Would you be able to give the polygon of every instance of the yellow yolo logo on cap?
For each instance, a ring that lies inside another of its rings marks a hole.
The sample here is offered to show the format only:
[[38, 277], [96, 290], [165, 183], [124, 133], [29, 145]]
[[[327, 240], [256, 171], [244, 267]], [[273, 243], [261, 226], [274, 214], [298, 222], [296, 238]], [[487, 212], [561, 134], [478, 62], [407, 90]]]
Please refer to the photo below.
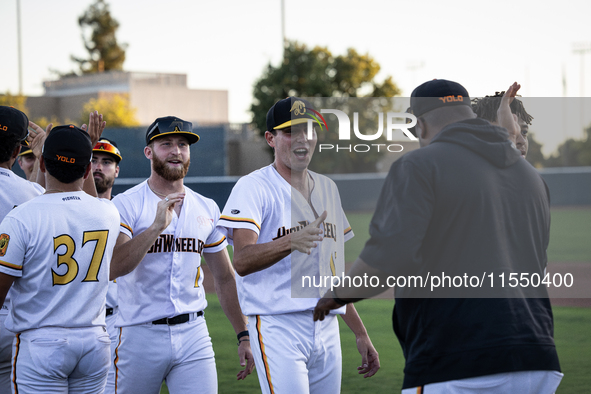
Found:
[[69, 158], [64, 156], [56, 155], [58, 160], [63, 162], [70, 163], [75, 163], [75, 158]]
[[298, 116], [303, 115], [307, 112], [306, 111], [305, 103], [299, 100], [295, 101], [290, 110], [290, 112], [294, 112], [294, 115]]
[[445, 103], [461, 101], [463, 101], [463, 96], [459, 95], [457, 97], [452, 95], [448, 96], [438, 98], [443, 101]]
[[9, 242], [10, 238], [8, 234], [1, 234], [0, 237], [0, 256], [4, 256], [6, 252]]

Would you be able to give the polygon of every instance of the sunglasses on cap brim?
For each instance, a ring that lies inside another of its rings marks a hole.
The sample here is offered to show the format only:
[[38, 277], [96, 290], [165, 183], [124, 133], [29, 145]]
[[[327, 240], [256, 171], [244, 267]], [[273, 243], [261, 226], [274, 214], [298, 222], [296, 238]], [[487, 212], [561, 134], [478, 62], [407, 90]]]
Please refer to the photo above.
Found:
[[93, 152], [96, 152], [109, 153], [116, 156], [121, 160], [121, 156], [120, 152], [117, 147], [107, 142], [98, 142], [93, 149]]
[[150, 141], [157, 137], [170, 134], [179, 133], [192, 134], [196, 139], [195, 143], [200, 137], [192, 131], [192, 123], [179, 120], [174, 120], [168, 121], [164, 121], [159, 121], [148, 133]]

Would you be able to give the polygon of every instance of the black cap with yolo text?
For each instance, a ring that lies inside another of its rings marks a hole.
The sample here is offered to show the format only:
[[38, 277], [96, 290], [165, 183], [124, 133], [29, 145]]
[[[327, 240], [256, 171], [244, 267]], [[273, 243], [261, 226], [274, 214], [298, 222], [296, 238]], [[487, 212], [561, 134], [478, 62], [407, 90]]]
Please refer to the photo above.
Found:
[[44, 145], [42, 155], [44, 159], [58, 161], [70, 164], [87, 165], [91, 160], [93, 147], [89, 136], [87, 132], [73, 125], [64, 125], [53, 128], [48, 135]]
[[432, 110], [442, 107], [461, 105], [471, 106], [470, 98], [468, 92], [463, 86], [456, 82], [442, 79], [436, 79], [424, 83], [415, 88], [411, 95], [410, 102], [410, 109], [415, 116], [419, 117]]
[[266, 117], [267, 131], [278, 130], [298, 124], [305, 123], [312, 118], [309, 114], [308, 110], [313, 109], [312, 105], [307, 101], [296, 97], [288, 97], [275, 103], [269, 110]]
[[6, 106], [0, 106], [0, 133], [6, 133], [14, 135], [17, 139], [22, 141], [27, 137], [29, 121], [27, 116], [19, 110], [12, 107]]
[[179, 134], [185, 136], [190, 144], [196, 143], [200, 137], [192, 131], [192, 123], [173, 116], [157, 118], [148, 128], [146, 134], [146, 145], [149, 145], [152, 140], [158, 137], [174, 134]]

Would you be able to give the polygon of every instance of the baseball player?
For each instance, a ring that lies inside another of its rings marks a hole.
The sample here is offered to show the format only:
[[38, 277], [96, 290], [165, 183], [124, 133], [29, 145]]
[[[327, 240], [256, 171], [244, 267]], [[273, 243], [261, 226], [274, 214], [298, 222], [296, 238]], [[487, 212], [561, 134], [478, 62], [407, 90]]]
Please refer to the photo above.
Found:
[[36, 157], [26, 141], [21, 144], [21, 150], [18, 156], [17, 160], [20, 167], [23, 171], [25, 175], [25, 179], [29, 180], [34, 181], [31, 177], [31, 175], [35, 166]]
[[[115, 141], [105, 138], [101, 138], [93, 148], [92, 167], [92, 173], [99, 198], [112, 199], [111, 193], [115, 178], [119, 175], [119, 162], [123, 159]], [[109, 281], [108, 290], [106, 300], [106, 323], [107, 331], [111, 340], [111, 365], [108, 376], [105, 393], [115, 393], [115, 372], [113, 362], [115, 358], [115, 350], [117, 342], [117, 330], [114, 325], [116, 319], [117, 307], [117, 288], [116, 281]]]
[[202, 255], [213, 275], [221, 305], [238, 335], [240, 360], [245, 369], [238, 374], [239, 379], [245, 378], [254, 368], [249, 342], [243, 337], [246, 330], [246, 322], [238, 304], [234, 275], [226, 248], [226, 238], [215, 228], [219, 217], [219, 209], [213, 200], [207, 199], [184, 186], [183, 181], [190, 164], [190, 145], [198, 141], [199, 136], [192, 131], [192, 124], [175, 117], [170, 116], [156, 119], [147, 129], [145, 155], [151, 162], [151, 174], [148, 180], [113, 198], [121, 216], [121, 226], [110, 279], [118, 278], [118, 311], [116, 325], [119, 329], [114, 365], [117, 393], [158, 393], [164, 379], [171, 394], [192, 392], [217, 393], [217, 375], [212, 347], [203, 312], [207, 304], [203, 287]]
[[[510, 104], [511, 113], [514, 114], [520, 129], [520, 133], [511, 133], [510, 137], [520, 152], [522, 158], [526, 158], [528, 147], [528, 138], [529, 126], [531, 125], [533, 118], [525, 109], [522, 101], [516, 98]], [[477, 116], [487, 120], [494, 125], [500, 125], [497, 113], [500, 107], [505, 91], [497, 92], [492, 96], [486, 96], [482, 98], [477, 98], [472, 100], [472, 107]]]
[[309, 140], [306, 133], [307, 112], [311, 107], [308, 102], [297, 98], [287, 98], [279, 101], [268, 111], [266, 141], [275, 151], [274, 163], [240, 179], [232, 190], [218, 225], [234, 248], [234, 265], [237, 272], [237, 284], [241, 308], [248, 317], [248, 328], [262, 393], [339, 393], [341, 382], [341, 355], [337, 313], [341, 315], [356, 336], [358, 348], [362, 356], [362, 365], [359, 369], [366, 377], [373, 376], [379, 368], [379, 359], [362, 322], [354, 308], [341, 308], [324, 321], [315, 323], [311, 313], [324, 289], [298, 287], [303, 274], [318, 278], [336, 275], [344, 270], [344, 242], [354, 236], [344, 214], [336, 185], [328, 178], [307, 169], [316, 144], [316, 136]]
[[[11, 169], [19, 154], [21, 142], [29, 140], [31, 145], [36, 147], [42, 145], [45, 133], [40, 127], [30, 122], [24, 113], [12, 107], [0, 106], [0, 222], [14, 207], [44, 193], [43, 187], [16, 176]], [[7, 296], [0, 310], [0, 393], [10, 393], [11, 350], [14, 334], [5, 329], [4, 323], [8, 313], [10, 301]], [[0, 251], [6, 241], [0, 240]], [[30, 125], [32, 128], [29, 134], [27, 129]]]
[[11, 311], [6, 321], [6, 328], [16, 334], [13, 346], [12, 389], [14, 393], [65, 392], [76, 393], [100, 393], [104, 391], [109, 364], [110, 341], [105, 326], [105, 299], [107, 291], [109, 266], [118, 231], [119, 217], [117, 210], [111, 202], [90, 196], [82, 190], [84, 181], [90, 174], [93, 143], [88, 133], [72, 125], [54, 127], [45, 142], [39, 168], [45, 173], [47, 189], [45, 194], [19, 206], [10, 212], [0, 225], [0, 237], [3, 241], [0, 253], [0, 301], [2, 301], [13, 282]]

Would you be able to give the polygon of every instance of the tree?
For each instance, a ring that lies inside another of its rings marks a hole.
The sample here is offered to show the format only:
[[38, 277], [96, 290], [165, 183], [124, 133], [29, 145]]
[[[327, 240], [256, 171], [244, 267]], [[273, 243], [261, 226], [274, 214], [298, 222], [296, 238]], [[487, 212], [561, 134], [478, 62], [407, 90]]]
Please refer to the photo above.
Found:
[[573, 139], [569, 139], [559, 146], [557, 150], [557, 154], [553, 155], [547, 160], [546, 165], [548, 167], [575, 166], [591, 166], [591, 126], [585, 129], [586, 137], [580, 140]]
[[96, 99], [92, 99], [84, 104], [82, 113], [79, 122], [83, 124], [88, 122], [90, 112], [95, 111], [95, 110], [102, 114], [104, 119], [109, 127], [129, 127], [140, 126], [139, 122], [136, 118], [137, 109], [131, 107], [128, 95], [124, 94], [117, 94], [107, 98], [103, 97]]
[[[122, 70], [125, 59], [125, 51], [127, 44], [118, 44], [115, 34], [120, 25], [111, 15], [108, 4], [103, 0], [96, 0], [95, 3], [91, 4], [84, 14], [79, 17], [78, 22], [82, 30], [82, 38], [89, 57], [85, 59], [71, 56], [71, 59], [79, 65], [80, 72], [84, 74], [100, 72], [112, 70]], [[90, 29], [90, 35], [87, 34]]]
[[541, 168], [545, 166], [545, 159], [541, 149], [542, 149], [542, 145], [534, 138], [534, 134], [530, 132], [528, 135], [528, 150], [526, 160], [532, 164], [535, 168]]
[[[333, 97], [342, 104], [345, 98], [370, 97], [380, 97], [391, 98], [401, 93], [389, 75], [382, 83], [375, 81], [375, 77], [380, 70], [380, 65], [368, 54], [362, 55], [350, 47], [345, 55], [334, 56], [326, 47], [316, 47], [309, 49], [306, 45], [291, 41], [285, 49], [282, 63], [276, 67], [269, 64], [260, 79], [256, 82], [253, 93], [254, 99], [250, 109], [253, 114], [253, 123], [262, 135], [266, 129], [266, 112], [278, 100], [289, 96], [308, 97]], [[326, 173], [371, 172], [376, 170], [376, 162], [383, 153], [373, 152], [359, 154], [340, 151], [321, 154], [325, 160], [319, 161], [317, 155], [313, 161], [312, 166], [315, 170]], [[338, 143], [338, 135], [334, 133], [326, 133], [318, 139], [325, 143]], [[366, 104], [375, 107], [374, 102]], [[383, 107], [387, 106], [388, 102], [383, 102]]]
[[13, 95], [8, 91], [4, 94], [0, 94], [0, 106], [11, 106], [25, 113], [27, 113], [26, 105], [27, 97], [19, 94]]

